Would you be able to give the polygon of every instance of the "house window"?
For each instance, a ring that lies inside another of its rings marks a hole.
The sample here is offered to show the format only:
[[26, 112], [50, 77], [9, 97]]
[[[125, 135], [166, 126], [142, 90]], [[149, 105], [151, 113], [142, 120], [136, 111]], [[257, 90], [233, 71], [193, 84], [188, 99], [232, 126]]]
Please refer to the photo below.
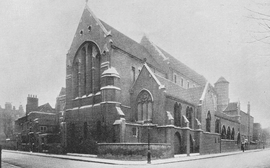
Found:
[[132, 130], [132, 135], [135, 137], [137, 137], [138, 131], [139, 130], [135, 127], [133, 127]]
[[183, 88], [184, 84], [184, 80], [185, 79], [181, 78], [181, 85]]
[[187, 89], [189, 89], [190, 85], [189, 80], [187, 83]]
[[177, 75], [176, 74], [172, 75], [174, 76], [174, 80], [173, 78], [174, 83], [177, 83]]
[[40, 126], [40, 131], [42, 132], [46, 132], [47, 131], [47, 127], [45, 126]]
[[210, 132], [211, 130], [211, 115], [209, 110], [207, 115], [206, 122], [206, 132]]
[[152, 116], [153, 102], [152, 98], [149, 92], [145, 90], [144, 90], [140, 92], [137, 98], [137, 114], [136, 116], [138, 121], [152, 121]]

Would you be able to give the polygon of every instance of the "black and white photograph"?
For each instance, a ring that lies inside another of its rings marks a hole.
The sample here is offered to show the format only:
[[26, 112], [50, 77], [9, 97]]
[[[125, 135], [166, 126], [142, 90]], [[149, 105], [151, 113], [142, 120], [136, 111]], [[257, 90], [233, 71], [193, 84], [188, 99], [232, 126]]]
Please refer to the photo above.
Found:
[[87, 168], [91, 167], [104, 168], [154, 167], [161, 168], [165, 167], [176, 168], [180, 167], [197, 168], [270, 168], [270, 1], [263, 0], [48, 0], [0, 0], [0, 168]]

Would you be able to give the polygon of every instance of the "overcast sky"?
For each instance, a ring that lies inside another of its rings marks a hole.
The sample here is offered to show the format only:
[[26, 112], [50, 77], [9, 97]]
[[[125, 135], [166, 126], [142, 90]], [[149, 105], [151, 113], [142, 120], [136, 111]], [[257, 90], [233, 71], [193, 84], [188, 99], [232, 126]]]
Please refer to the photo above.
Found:
[[[265, 0], [254, 1], [249, 0], [171, 0], [89, 0], [88, 4], [96, 16], [121, 32], [139, 42], [143, 34], [147, 34], [153, 42], [202, 75], [213, 85], [221, 75], [230, 82], [230, 102], [241, 100], [241, 110], [246, 111], [248, 100], [251, 104], [251, 113], [256, 122], [261, 122], [264, 128], [270, 126], [270, 44], [255, 41], [266, 36], [262, 20], [252, 18], [262, 17], [249, 10], [267, 13], [270, 8], [270, 3]], [[61, 87], [65, 87], [65, 59], [73, 38], [85, 5], [85, 0], [44, 0], [40, 1], [26, 0], [0, 0], [0, 75], [1, 79], [0, 86], [0, 103], [2, 107], [6, 102], [10, 102], [17, 107], [20, 103], [25, 107], [27, 95], [33, 94], [38, 96], [40, 105], [48, 102], [54, 107], [56, 98], [60, 91]]]

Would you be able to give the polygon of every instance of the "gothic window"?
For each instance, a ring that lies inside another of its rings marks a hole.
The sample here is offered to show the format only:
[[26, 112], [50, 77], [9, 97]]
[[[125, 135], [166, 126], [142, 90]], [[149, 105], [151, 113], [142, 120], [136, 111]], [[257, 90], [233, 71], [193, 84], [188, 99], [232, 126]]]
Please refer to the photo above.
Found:
[[226, 129], [224, 125], [223, 124], [221, 135], [221, 139], [226, 139]]
[[215, 124], [215, 133], [220, 133], [220, 119], [216, 119]]
[[174, 106], [174, 125], [177, 126], [181, 126], [181, 111], [182, 107], [180, 103], [178, 105], [177, 101]]
[[210, 111], [208, 111], [206, 121], [206, 132], [210, 132], [211, 130], [211, 116]]
[[137, 120], [140, 121], [152, 121], [153, 101], [151, 96], [149, 92], [145, 90], [141, 91], [137, 98]]
[[99, 91], [100, 89], [100, 53], [98, 48], [94, 43], [90, 42], [83, 44], [78, 50], [74, 58], [72, 71], [73, 79], [73, 86], [74, 98], [79, 97], [90, 94], [91, 93], [95, 93]]
[[193, 111], [192, 107], [187, 107], [186, 110], [186, 116], [189, 121], [189, 127], [192, 128], [192, 119]]
[[231, 139], [234, 140], [235, 132], [234, 128], [232, 128]]
[[228, 125], [227, 132], [227, 139], [231, 139], [231, 130], [229, 126]]

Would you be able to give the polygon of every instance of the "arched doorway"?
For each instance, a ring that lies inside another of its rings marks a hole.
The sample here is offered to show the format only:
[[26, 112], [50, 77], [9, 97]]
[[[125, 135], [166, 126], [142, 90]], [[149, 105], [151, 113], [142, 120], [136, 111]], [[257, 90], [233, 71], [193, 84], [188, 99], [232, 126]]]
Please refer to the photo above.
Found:
[[174, 154], [180, 154], [181, 152], [181, 137], [179, 132], [176, 132], [174, 136]]

